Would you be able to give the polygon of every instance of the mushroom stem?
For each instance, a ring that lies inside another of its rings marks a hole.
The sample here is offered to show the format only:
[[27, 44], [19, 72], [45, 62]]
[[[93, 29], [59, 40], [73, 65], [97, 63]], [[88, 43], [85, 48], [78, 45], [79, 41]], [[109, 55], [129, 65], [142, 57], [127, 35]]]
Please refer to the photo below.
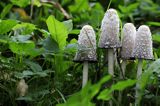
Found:
[[83, 66], [83, 75], [82, 88], [87, 84], [88, 78], [88, 61], [84, 61]]
[[122, 73], [120, 74], [120, 78], [126, 77], [125, 76], [126, 64], [127, 61], [125, 60], [123, 60], [122, 65]]
[[137, 79], [139, 79], [142, 73], [142, 65], [143, 61], [144, 60], [140, 59], [138, 61], [138, 66], [137, 75]]
[[112, 49], [108, 49], [108, 71], [110, 75], [114, 76], [114, 50]]
[[[142, 72], [143, 59], [139, 59], [138, 61], [138, 65], [137, 76], [137, 80], [139, 80], [141, 76]], [[136, 86], [136, 90], [135, 99], [136, 99], [135, 102], [135, 106], [138, 106], [140, 101], [139, 96], [140, 96], [139, 91], [139, 84], [137, 82]]]

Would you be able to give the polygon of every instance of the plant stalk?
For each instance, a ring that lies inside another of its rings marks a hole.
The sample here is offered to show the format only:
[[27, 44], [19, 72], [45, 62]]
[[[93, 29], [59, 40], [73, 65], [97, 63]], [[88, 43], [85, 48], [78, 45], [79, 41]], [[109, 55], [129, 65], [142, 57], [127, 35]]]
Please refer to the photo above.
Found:
[[[135, 100], [136, 98], [135, 102], [135, 106], [139, 106], [140, 100], [141, 99], [140, 96], [139, 86], [140, 86], [138, 83], [138, 81], [136, 85], [136, 89]], [[139, 80], [141, 76], [142, 72], [143, 59], [139, 59], [138, 61], [138, 65], [137, 76], [137, 80]]]
[[82, 88], [87, 84], [88, 78], [88, 61], [84, 61], [83, 66], [83, 75]]
[[[120, 73], [120, 79], [124, 79], [125, 77], [126, 64], [127, 61], [125, 60], [123, 60], [121, 67], [122, 69]], [[119, 103], [120, 105], [122, 101], [122, 97], [123, 91], [119, 91], [119, 97], [118, 101], [119, 99]]]

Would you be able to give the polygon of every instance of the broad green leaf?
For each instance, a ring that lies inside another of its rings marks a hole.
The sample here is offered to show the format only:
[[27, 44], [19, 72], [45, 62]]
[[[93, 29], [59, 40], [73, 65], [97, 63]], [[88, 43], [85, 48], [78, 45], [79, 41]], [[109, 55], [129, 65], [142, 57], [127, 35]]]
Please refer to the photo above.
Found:
[[0, 20], [0, 34], [4, 34], [10, 31], [18, 22], [15, 20]]
[[6, 5], [8, 6], [4, 6], [6, 7], [2, 10], [1, 15], [1, 19], [3, 19], [8, 13], [8, 11], [9, 13], [13, 5], [11, 4]]
[[49, 16], [46, 22], [48, 27], [49, 31], [51, 34], [52, 39], [53, 39], [57, 42], [60, 49], [61, 50], [63, 50], [66, 45], [66, 41], [67, 37], [68, 34], [67, 29], [63, 23], [58, 21], [59, 20], [56, 20], [54, 16]]
[[34, 42], [30, 41], [27, 41], [22, 43], [18, 42], [9, 42], [9, 47], [13, 53], [15, 53], [21, 55], [30, 55], [30, 53], [35, 47], [35, 46]]
[[111, 89], [112, 91], [116, 90], [121, 91], [128, 87], [133, 86], [136, 82], [136, 80], [133, 80], [129, 79], [124, 81], [119, 81], [119, 82], [113, 85], [112, 85]]
[[24, 35], [31, 34], [36, 28], [37, 27], [33, 24], [29, 23], [20, 23], [22, 24], [18, 24], [12, 28], [15, 32], [16, 31], [20, 32], [20, 34]]
[[20, 7], [25, 7], [30, 4], [30, 0], [11, 0], [11, 2], [15, 5], [19, 6]]
[[49, 37], [45, 39], [43, 43], [43, 46], [47, 53], [48, 52], [53, 52], [51, 53], [55, 52], [54, 53], [58, 52], [58, 45], [56, 41], [55, 43], [55, 40], [50, 37]]
[[64, 24], [67, 29], [68, 32], [71, 32], [73, 28], [73, 25], [72, 20], [66, 20], [68, 21], [63, 21]]

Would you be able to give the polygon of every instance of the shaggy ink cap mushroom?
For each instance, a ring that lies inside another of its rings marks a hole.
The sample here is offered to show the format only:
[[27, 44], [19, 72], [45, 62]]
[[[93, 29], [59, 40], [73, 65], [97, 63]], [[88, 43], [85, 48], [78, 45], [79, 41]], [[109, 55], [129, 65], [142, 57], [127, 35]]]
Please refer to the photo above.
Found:
[[121, 47], [121, 44], [119, 38], [119, 30], [120, 22], [119, 17], [116, 10], [114, 9], [111, 9], [107, 10], [102, 20], [101, 27], [101, 32], [98, 46], [101, 48], [117, 48]]
[[142, 59], [151, 59], [151, 60], [153, 59], [152, 40], [151, 32], [148, 26], [144, 25], [141, 25], [138, 29], [137, 33], [136, 34], [135, 44], [134, 46], [133, 55], [135, 58]]
[[123, 59], [131, 59], [134, 46], [135, 39], [136, 35], [136, 30], [135, 26], [131, 23], [126, 23], [123, 28], [122, 35], [123, 35], [122, 42], [121, 57]]
[[78, 50], [75, 56], [74, 61], [77, 62], [82, 62], [86, 61], [91, 62], [95, 62], [97, 61], [96, 46], [96, 37], [95, 33], [93, 29], [90, 25], [85, 25], [81, 30], [79, 35], [78, 36]]

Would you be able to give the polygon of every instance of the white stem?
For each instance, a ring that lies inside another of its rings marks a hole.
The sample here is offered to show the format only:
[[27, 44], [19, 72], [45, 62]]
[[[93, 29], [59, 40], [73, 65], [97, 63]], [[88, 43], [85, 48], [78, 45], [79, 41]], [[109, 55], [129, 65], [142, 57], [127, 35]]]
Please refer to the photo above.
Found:
[[[125, 77], [126, 64], [127, 61], [125, 60], [123, 60], [122, 65], [122, 73], [119, 75], [121, 75], [120, 78], [123, 78], [123, 76]], [[122, 74], [123, 74], [124, 75], [122, 75]]]
[[88, 61], [84, 61], [83, 66], [83, 75], [82, 88], [87, 84], [88, 78]]
[[[143, 60], [141, 59], [139, 59], [138, 64], [137, 76], [137, 80], [139, 80], [141, 76], [142, 72], [142, 70]], [[139, 100], [139, 95], [140, 97], [139, 90], [139, 84], [137, 82], [136, 87], [136, 91], [135, 98], [136, 98], [135, 102], [135, 106], [138, 106], [140, 101]]]
[[137, 75], [137, 79], [139, 79], [142, 73], [142, 65], [143, 61], [144, 60], [140, 59], [138, 61], [138, 66]]
[[[108, 73], [113, 76], [114, 76], [114, 49], [108, 49]], [[112, 106], [113, 106], [113, 103], [111, 99], [109, 102], [109, 105]]]
[[114, 53], [113, 49], [108, 49], [108, 70], [110, 75], [114, 76]]

